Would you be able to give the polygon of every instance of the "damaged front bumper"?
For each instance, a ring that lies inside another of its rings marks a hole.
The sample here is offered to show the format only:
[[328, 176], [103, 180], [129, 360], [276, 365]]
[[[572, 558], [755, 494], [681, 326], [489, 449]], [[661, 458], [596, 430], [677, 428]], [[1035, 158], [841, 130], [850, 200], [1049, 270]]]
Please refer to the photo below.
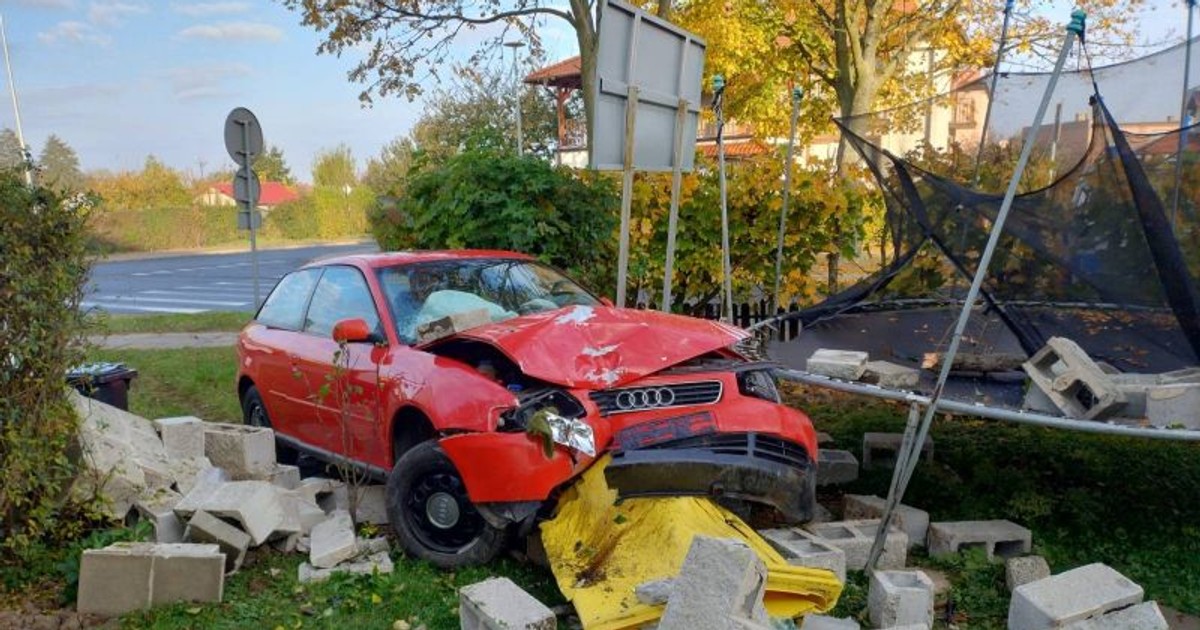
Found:
[[616, 451], [605, 472], [607, 484], [616, 490], [621, 498], [646, 496], [695, 495], [737, 499], [774, 506], [788, 521], [804, 522], [812, 519], [815, 496], [815, 466], [802, 446], [770, 435], [754, 433], [717, 433], [669, 441], [644, 447]]

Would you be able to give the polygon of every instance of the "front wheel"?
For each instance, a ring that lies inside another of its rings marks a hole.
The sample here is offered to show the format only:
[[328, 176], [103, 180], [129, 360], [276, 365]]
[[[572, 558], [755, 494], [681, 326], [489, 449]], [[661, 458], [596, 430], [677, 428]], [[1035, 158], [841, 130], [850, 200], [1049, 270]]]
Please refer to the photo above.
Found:
[[[244, 393], [242, 399], [243, 423], [249, 426], [268, 428], [273, 428], [261, 396], [256, 386], [251, 385]], [[277, 462], [290, 465], [296, 464], [298, 457], [298, 453], [295, 449], [281, 441], [277, 435], [275, 447]]]
[[489, 524], [469, 500], [465, 485], [453, 464], [434, 439], [410, 448], [394, 465], [387, 482], [387, 504], [389, 519], [404, 549], [412, 555], [446, 569], [486, 563], [496, 556], [504, 545], [504, 531]]

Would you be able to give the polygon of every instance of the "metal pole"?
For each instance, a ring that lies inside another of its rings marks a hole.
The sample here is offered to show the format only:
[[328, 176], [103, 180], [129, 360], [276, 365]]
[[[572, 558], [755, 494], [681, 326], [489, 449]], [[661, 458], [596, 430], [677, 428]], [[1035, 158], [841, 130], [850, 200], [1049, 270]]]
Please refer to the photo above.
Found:
[[688, 102], [684, 99], [680, 99], [677, 108], [674, 133], [675, 137], [673, 157], [672, 183], [664, 274], [664, 282], [661, 309], [664, 312], [671, 312], [672, 298], [672, 281], [676, 242], [681, 188], [683, 153], [683, 135], [685, 131], [685, 126]]
[[246, 205], [249, 228], [254, 292], [254, 301], [255, 311], [261, 306], [260, 293], [259, 266], [257, 257], [256, 234], [256, 212], [253, 195], [249, 194], [252, 190], [251, 182], [253, 181], [254, 175], [252, 168], [252, 157], [250, 153], [250, 143], [249, 122], [242, 122], [242, 131], [243, 147], [247, 180], [247, 192]]
[[786, 219], [789, 208], [791, 178], [794, 159], [794, 147], [799, 111], [800, 102], [803, 96], [803, 88], [795, 87], [791, 92], [791, 105], [790, 129], [784, 167], [784, 178], [782, 202], [777, 243], [777, 252], [775, 268], [775, 278], [772, 311], [769, 316], [774, 316], [778, 313], [781, 285], [782, 263], [783, 251], [786, 227]]
[[1005, 6], [999, 45], [998, 44], [996, 60], [993, 66], [985, 113], [978, 146], [973, 179], [973, 188], [978, 188], [979, 184], [981, 161], [993, 107], [999, 75], [999, 70], [1005, 49], [1009, 26], [1014, 7], [1014, 0], [1007, 0]]
[[516, 136], [516, 153], [519, 157], [523, 155], [523, 137], [521, 103], [521, 85], [518, 61], [518, 49], [524, 46], [524, 43], [520, 41], [513, 41], [511, 42], [504, 42], [503, 46], [510, 48], [513, 52], [513, 69], [514, 93]]
[[1082, 10], [1074, 10], [1071, 15], [1061, 52], [1042, 98], [1006, 192], [958, 319], [935, 386], [913, 442], [901, 444], [901, 452], [909, 448], [909, 458], [904, 467], [897, 466], [894, 473], [898, 478], [889, 494], [880, 528], [873, 545], [867, 567], [873, 567], [879, 558], [893, 511], [902, 498], [919, 458], [920, 449], [927, 437], [933, 419], [939, 407], [954, 359], [973, 308], [1013, 203], [1020, 180], [1027, 165], [1058, 80], [1071, 50], [1075, 37], [1083, 41], [1086, 15]]
[[1180, 114], [1180, 128], [1174, 182], [1174, 191], [1170, 219], [1172, 228], [1174, 228], [1181, 195], [1183, 164], [1183, 155], [1188, 133], [1185, 128], [1191, 123], [1187, 119], [1187, 110], [1189, 91], [1191, 52], [1193, 33], [1195, 0], [1187, 0], [1187, 6], [1188, 14], [1184, 69]]
[[724, 319], [729, 323], [733, 323], [732, 289], [727, 196], [727, 189], [723, 132], [724, 123], [723, 110], [723, 94], [725, 83], [723, 76], [718, 74], [713, 77], [714, 105], [714, 112], [716, 116], [717, 126], [718, 171], [722, 229], [722, 269], [724, 301]]
[[634, 173], [634, 148], [636, 117], [639, 90], [637, 86], [631, 84], [628, 88], [624, 141], [624, 156], [619, 244], [618, 271], [618, 278], [616, 294], [616, 307], [625, 308], [626, 287], [629, 255], [629, 236], [631, 216], [632, 192]]
[[2, 16], [0, 16], [0, 41], [3, 45], [4, 56], [13, 107], [17, 139], [20, 146], [22, 167], [26, 184], [32, 186], [33, 182], [30, 164], [30, 159], [24, 139], [18, 99], [10, 59]]

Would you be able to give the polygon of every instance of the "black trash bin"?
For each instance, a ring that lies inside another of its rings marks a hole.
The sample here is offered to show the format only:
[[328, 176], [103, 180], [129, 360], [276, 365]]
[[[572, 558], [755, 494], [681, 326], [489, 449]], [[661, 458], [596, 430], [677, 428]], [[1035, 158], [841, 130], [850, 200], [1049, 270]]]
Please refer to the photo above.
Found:
[[93, 363], [69, 369], [66, 375], [67, 383], [73, 387], [83, 395], [124, 410], [128, 410], [128, 393], [132, 380], [137, 377], [137, 370], [127, 367], [122, 363]]

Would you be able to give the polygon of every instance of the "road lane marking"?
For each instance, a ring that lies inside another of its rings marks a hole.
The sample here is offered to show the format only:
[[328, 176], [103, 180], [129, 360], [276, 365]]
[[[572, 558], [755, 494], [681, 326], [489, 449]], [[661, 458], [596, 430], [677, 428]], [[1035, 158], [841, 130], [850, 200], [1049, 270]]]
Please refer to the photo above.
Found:
[[237, 302], [193, 299], [157, 298], [148, 297], [128, 296], [123, 295], [121, 296], [105, 296], [99, 299], [110, 301], [154, 302], [204, 305], [213, 306], [246, 306], [250, 304], [251, 300]]
[[212, 309], [201, 309], [159, 306], [143, 306], [127, 304], [109, 304], [103, 301], [85, 301], [80, 304], [81, 308], [87, 309], [114, 310], [128, 310], [146, 312], [168, 313], [181, 314], [197, 314], [210, 311]]

